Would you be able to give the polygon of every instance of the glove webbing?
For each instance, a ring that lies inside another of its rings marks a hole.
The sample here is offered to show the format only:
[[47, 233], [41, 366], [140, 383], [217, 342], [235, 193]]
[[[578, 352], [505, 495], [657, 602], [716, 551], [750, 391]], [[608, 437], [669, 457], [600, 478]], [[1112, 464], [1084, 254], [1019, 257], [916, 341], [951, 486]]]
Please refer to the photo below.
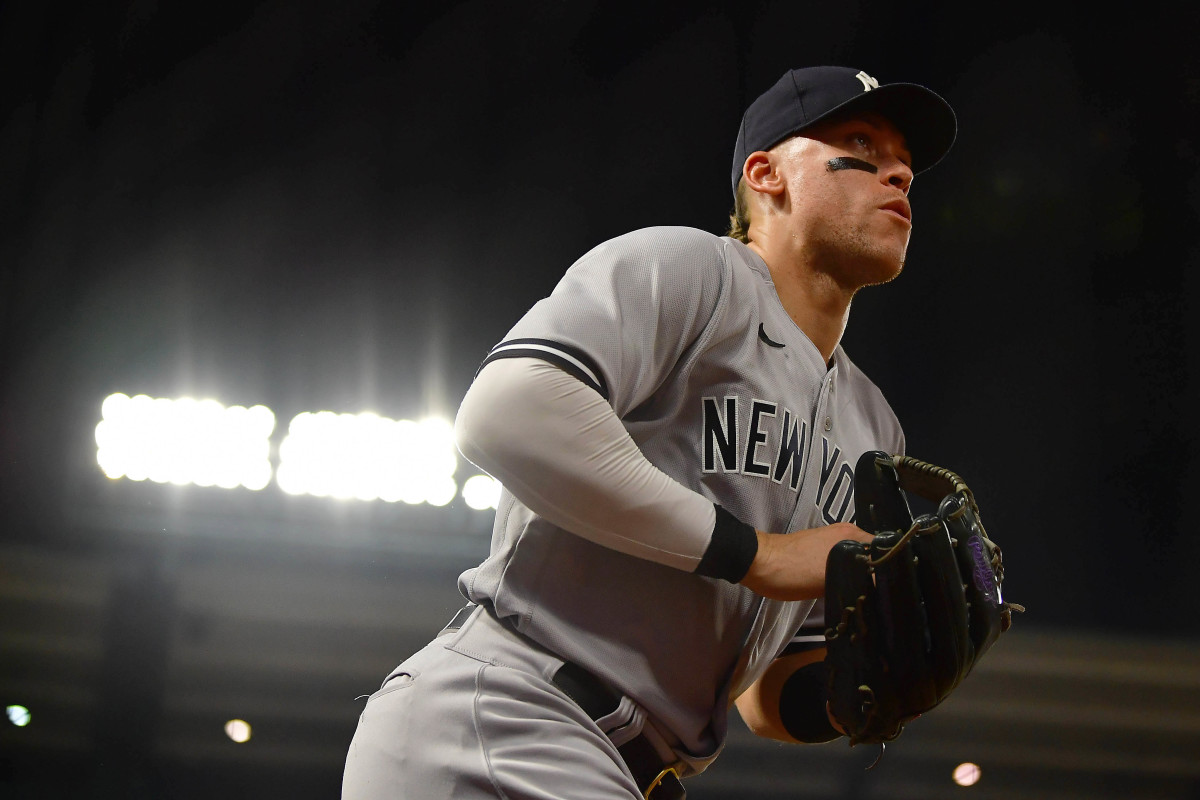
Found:
[[904, 455], [896, 455], [891, 457], [898, 473], [901, 487], [935, 503], [950, 494], [962, 494], [978, 518], [980, 512], [972, 492], [961, 477], [947, 469]]
[[[982, 535], [992, 550], [991, 565], [998, 581], [1003, 581], [1003, 563], [1001, 550], [987, 535], [980, 517], [980, 512], [973, 493], [962, 478], [952, 471], [906, 455], [894, 455], [890, 457], [896, 469], [900, 487], [934, 503], [951, 494], [959, 494], [972, 510]], [[867, 557], [868, 565], [875, 567], [887, 562], [895, 553], [899, 552], [912, 536], [923, 530], [937, 530], [941, 523], [935, 518], [917, 519], [889, 551], [874, 561]], [[1020, 612], [1026, 611], [1023, 605], [1005, 601], [1005, 608]]]
[[[895, 467], [901, 488], [912, 493], [936, 504], [949, 494], [960, 494], [979, 519], [979, 509], [972, 492], [960, 476], [950, 470], [904, 455], [893, 455], [890, 459]], [[908, 542], [911, 537], [921, 530], [934, 530], [941, 526], [938, 520], [924, 517], [917, 519], [888, 552], [875, 560], [867, 559], [869, 564], [874, 567], [884, 564]]]

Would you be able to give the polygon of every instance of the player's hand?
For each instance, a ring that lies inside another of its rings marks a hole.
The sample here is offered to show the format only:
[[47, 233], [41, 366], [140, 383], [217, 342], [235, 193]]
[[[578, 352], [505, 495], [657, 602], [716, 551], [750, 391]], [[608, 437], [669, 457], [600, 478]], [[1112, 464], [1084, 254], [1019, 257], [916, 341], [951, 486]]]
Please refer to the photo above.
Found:
[[850, 523], [836, 523], [831, 525], [784, 534], [769, 534], [758, 531], [758, 552], [741, 584], [767, 598], [782, 600], [809, 600], [824, 598], [826, 561], [830, 550], [839, 541], [852, 540], [869, 543], [874, 537]]

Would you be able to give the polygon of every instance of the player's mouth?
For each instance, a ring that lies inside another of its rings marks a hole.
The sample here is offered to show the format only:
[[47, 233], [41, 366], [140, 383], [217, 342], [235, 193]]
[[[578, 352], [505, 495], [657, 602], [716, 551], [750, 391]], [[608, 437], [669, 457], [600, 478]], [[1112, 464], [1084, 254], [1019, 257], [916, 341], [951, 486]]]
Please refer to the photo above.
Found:
[[897, 215], [910, 225], [912, 221], [912, 215], [910, 205], [906, 198], [899, 198], [879, 207], [885, 211]]

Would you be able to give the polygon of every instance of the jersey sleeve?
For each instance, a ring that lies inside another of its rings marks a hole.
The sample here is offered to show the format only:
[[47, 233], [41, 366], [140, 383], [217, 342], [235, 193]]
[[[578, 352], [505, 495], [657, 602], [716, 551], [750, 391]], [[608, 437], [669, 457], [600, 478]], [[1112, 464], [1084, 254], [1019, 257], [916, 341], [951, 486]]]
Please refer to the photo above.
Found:
[[533, 357], [555, 364], [599, 392], [621, 416], [645, 401], [686, 356], [718, 311], [729, 277], [721, 239], [703, 231], [681, 228], [649, 228], [622, 236], [597, 246], [570, 267], [551, 295], [534, 305], [487, 356], [481, 367], [500, 358]]

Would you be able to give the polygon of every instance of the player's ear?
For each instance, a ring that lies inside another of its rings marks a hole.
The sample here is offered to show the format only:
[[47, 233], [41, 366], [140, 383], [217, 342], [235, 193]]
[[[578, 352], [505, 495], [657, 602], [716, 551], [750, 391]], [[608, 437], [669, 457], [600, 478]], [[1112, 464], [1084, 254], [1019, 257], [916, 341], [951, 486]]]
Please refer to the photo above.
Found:
[[778, 195], [783, 193], [785, 187], [782, 174], [778, 169], [770, 154], [764, 151], [755, 151], [748, 156], [743, 167], [743, 180], [749, 188], [757, 192], [772, 195]]

